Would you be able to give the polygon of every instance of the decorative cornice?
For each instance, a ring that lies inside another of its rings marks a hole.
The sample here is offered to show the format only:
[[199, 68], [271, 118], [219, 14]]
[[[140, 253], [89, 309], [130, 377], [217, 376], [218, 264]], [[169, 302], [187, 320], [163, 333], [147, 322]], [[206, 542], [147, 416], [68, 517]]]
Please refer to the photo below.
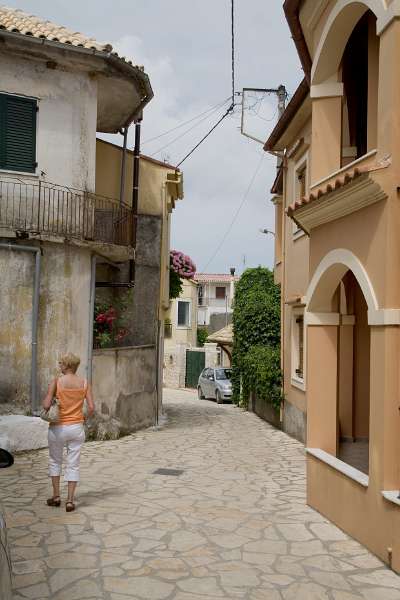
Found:
[[378, 183], [373, 180], [368, 172], [359, 175], [343, 185], [335, 189], [333, 186], [329, 186], [326, 192], [313, 200], [298, 207], [289, 207], [288, 212], [289, 216], [294, 215], [296, 221], [306, 233], [310, 234], [312, 229], [350, 214], [377, 202], [386, 199], [387, 196]]

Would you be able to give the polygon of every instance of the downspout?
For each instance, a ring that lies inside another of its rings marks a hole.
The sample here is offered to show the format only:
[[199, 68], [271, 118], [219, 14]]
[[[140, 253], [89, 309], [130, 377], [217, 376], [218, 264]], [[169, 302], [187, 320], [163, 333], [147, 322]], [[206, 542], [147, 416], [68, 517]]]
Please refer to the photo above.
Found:
[[31, 375], [30, 379], [31, 383], [31, 406], [33, 415], [38, 415], [40, 410], [38, 398], [37, 379], [37, 348], [38, 326], [40, 287], [41, 261], [41, 248], [8, 243], [0, 243], [0, 248], [2, 248], [10, 250], [30, 252], [35, 254], [35, 269], [33, 289], [32, 312], [32, 328], [31, 343], [32, 347], [31, 358]]
[[121, 169], [120, 192], [120, 206], [124, 203], [125, 187], [125, 183], [126, 163], [127, 147], [128, 127], [124, 127], [120, 132], [123, 136], [123, 145], [122, 160]]
[[139, 184], [140, 160], [140, 147], [141, 125], [142, 116], [141, 115], [135, 123], [135, 140], [133, 160], [133, 177], [132, 200], [133, 221], [132, 242], [135, 253], [135, 259], [130, 261], [130, 281], [133, 286], [135, 282], [136, 251], [137, 236], [138, 214]]
[[92, 255], [91, 264], [90, 294], [89, 299], [89, 317], [88, 321], [89, 323], [88, 340], [87, 363], [87, 380], [91, 385], [93, 377], [92, 378], [93, 372], [92, 366], [93, 360], [93, 339], [94, 317], [95, 298], [96, 288], [96, 267], [97, 259], [96, 255]]

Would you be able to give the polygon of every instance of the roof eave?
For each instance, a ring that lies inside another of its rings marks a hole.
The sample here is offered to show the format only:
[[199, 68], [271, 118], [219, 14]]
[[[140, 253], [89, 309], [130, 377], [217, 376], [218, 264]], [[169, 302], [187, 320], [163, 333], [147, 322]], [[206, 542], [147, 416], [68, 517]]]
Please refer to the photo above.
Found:
[[129, 63], [108, 51], [102, 51], [92, 48], [86, 48], [82, 46], [76, 46], [72, 44], [68, 44], [24, 34], [17, 32], [11, 32], [5, 29], [0, 29], [0, 37], [7, 37], [14, 40], [38, 45], [61, 50], [70, 53], [77, 53], [81, 55], [93, 56], [107, 62], [123, 74], [129, 79], [133, 80], [135, 85], [138, 80], [142, 83], [144, 95], [143, 93], [140, 102], [132, 111], [127, 120], [126, 118], [116, 123], [114, 131], [107, 131], [107, 133], [117, 133], [123, 127], [127, 127], [134, 121], [141, 118], [141, 114], [145, 106], [150, 102], [154, 95], [148, 75], [139, 67]]
[[307, 80], [304, 78], [300, 84], [275, 127], [264, 145], [264, 150], [268, 152], [276, 151], [275, 147], [295, 117], [304, 101], [307, 99], [309, 92], [309, 86]]
[[302, 0], [285, 0], [283, 7], [285, 14], [298, 54], [305, 76], [306, 81], [310, 85], [311, 70], [312, 66], [312, 61], [299, 18], [299, 11]]

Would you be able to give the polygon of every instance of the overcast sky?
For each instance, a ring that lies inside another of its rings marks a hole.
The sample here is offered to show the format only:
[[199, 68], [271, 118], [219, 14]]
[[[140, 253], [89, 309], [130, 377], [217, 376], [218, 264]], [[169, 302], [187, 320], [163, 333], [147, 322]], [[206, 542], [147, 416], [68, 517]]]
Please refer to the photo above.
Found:
[[[118, 51], [138, 64], [143, 64], [150, 77], [155, 96], [145, 110], [142, 131], [143, 142], [205, 112], [226, 100], [231, 92], [231, 49], [230, 0], [84, 0], [7, 0], [6, 4], [48, 19], [94, 37], [100, 42], [111, 42]], [[269, 192], [275, 171], [275, 159], [263, 152], [261, 145], [240, 135], [240, 106], [234, 115], [226, 118], [221, 125], [183, 165], [185, 199], [177, 204], [173, 217], [172, 246], [190, 255], [200, 271], [225, 272], [235, 265], [239, 273], [246, 267], [262, 265], [271, 267], [273, 262], [273, 238], [259, 233], [260, 228], [274, 229], [274, 211]], [[283, 13], [281, 0], [235, 0], [236, 42], [236, 90], [240, 92], [243, 87], [274, 88], [283, 83], [291, 95], [302, 78], [302, 73]], [[142, 146], [142, 152], [176, 165], [227, 109], [227, 104], [208, 114], [169, 134]], [[246, 102], [245, 127], [256, 137], [266, 139], [276, 121], [276, 97], [260, 96]], [[220, 249], [210, 262], [247, 192], [246, 198], [234, 224]], [[162, 148], [193, 126], [197, 125], [179, 140]]]

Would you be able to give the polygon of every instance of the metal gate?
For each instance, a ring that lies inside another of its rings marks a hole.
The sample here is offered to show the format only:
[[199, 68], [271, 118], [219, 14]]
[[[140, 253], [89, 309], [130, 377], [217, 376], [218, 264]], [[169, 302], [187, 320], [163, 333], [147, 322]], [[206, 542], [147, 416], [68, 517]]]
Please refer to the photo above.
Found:
[[186, 366], [185, 387], [192, 388], [197, 388], [198, 379], [200, 374], [205, 366], [205, 351], [187, 350], [186, 353]]

